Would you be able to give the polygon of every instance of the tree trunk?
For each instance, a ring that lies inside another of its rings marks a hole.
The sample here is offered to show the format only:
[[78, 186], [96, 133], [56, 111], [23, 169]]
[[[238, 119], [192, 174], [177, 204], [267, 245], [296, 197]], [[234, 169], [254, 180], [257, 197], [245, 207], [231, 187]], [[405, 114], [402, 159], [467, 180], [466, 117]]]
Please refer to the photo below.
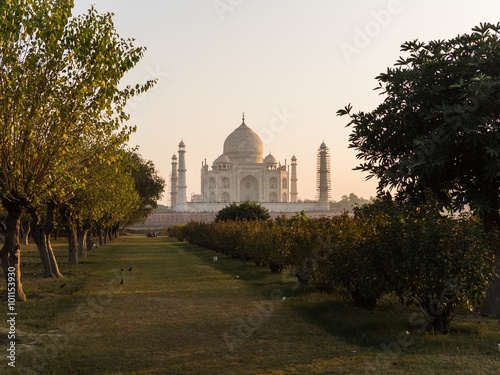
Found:
[[104, 244], [103, 230], [102, 225], [98, 223], [97, 225], [97, 229], [99, 244], [99, 246], [103, 246]]
[[[500, 276], [490, 281], [490, 282], [486, 297], [481, 307], [480, 311], [481, 315], [492, 316], [500, 315]], [[482, 218], [486, 231], [491, 231], [500, 228], [500, 216], [498, 207], [491, 212], [485, 214]], [[497, 270], [500, 270], [500, 246], [496, 240], [495, 245], [495, 255], [497, 262]]]
[[93, 231], [94, 230], [90, 229], [88, 235], [87, 233], [86, 244], [87, 251], [91, 252], [92, 251], [94, 247], [93, 235]]
[[29, 209], [33, 222], [32, 227], [33, 225], [32, 235], [40, 255], [45, 277], [55, 277], [62, 278], [63, 276], [60, 272], [55, 255], [51, 246], [50, 238], [55, 226], [55, 220], [57, 205], [53, 202], [48, 202], [46, 208], [47, 211], [45, 221], [43, 227], [40, 221], [40, 216], [37, 210], [33, 208]]
[[103, 243], [104, 245], [107, 244], [108, 240], [109, 232], [109, 226], [108, 228], [107, 226], [103, 228]]
[[120, 223], [118, 223], [116, 224], [115, 225], [113, 229], [114, 233], [114, 239], [117, 239], [119, 237], [120, 229]]
[[59, 278], [64, 278], [60, 271], [58, 265], [54, 252], [51, 245], [51, 238], [53, 231], [54, 233], [56, 219], [57, 209], [58, 207], [56, 203], [52, 201], [48, 201], [47, 206], [46, 219], [44, 227], [46, 247], [50, 261], [52, 270], [55, 276]]
[[78, 248], [78, 254], [79, 258], [86, 258], [86, 232], [82, 225], [79, 225], [77, 228]]
[[26, 220], [25, 227], [24, 225], [22, 229], [24, 238], [24, 243], [27, 247], [29, 244], [29, 238], [31, 231], [31, 222], [30, 220]]
[[77, 231], [76, 226], [75, 224], [71, 222], [67, 224], [66, 228], [68, 240], [69, 252], [69, 257], [68, 264], [73, 265], [74, 265], [78, 264], [78, 260], [77, 243], [78, 243], [77, 236]]
[[500, 278], [498, 277], [491, 281], [487, 293], [485, 300], [482, 305], [480, 311], [482, 315], [489, 316], [496, 316], [500, 315]]
[[46, 236], [47, 249], [52, 269], [53, 273], [54, 273], [55, 277], [60, 278], [64, 278], [64, 277], [60, 271], [53, 249], [51, 245], [51, 236], [49, 235], [50, 236]]
[[89, 231], [92, 227], [87, 222], [82, 225], [78, 226], [77, 232], [78, 234], [78, 253], [79, 257], [87, 258], [87, 236], [89, 235]]
[[45, 233], [40, 223], [40, 216], [38, 212], [34, 207], [29, 210], [33, 223], [32, 236], [35, 243], [37, 247], [41, 260], [43, 268], [44, 277], [54, 277], [55, 275], [52, 268], [49, 255], [46, 244], [46, 238]]
[[0, 252], [0, 259], [7, 285], [7, 292], [9, 292], [9, 275], [14, 274], [14, 291], [16, 300], [22, 302], [26, 302], [26, 296], [24, 292], [21, 280], [21, 248], [19, 244], [20, 226], [21, 218], [25, 209], [26, 205], [18, 201], [13, 202], [3, 198], [2, 202], [4, 207], [8, 213], [6, 220], [6, 235], [4, 244]]

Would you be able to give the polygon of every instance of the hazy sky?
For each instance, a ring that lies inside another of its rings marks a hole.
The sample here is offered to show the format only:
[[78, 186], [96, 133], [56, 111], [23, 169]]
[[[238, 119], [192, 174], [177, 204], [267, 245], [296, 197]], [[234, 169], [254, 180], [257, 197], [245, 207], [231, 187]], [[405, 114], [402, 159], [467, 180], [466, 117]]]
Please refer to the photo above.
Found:
[[186, 143], [188, 195], [200, 192], [200, 164], [205, 158], [210, 165], [222, 153], [224, 139], [241, 124], [241, 115], [245, 111], [246, 124], [262, 136], [265, 156], [270, 152], [282, 163], [289, 162], [293, 154], [297, 157], [299, 198], [316, 198], [316, 152], [322, 141], [330, 147], [331, 156], [332, 198], [336, 200], [351, 193], [367, 198], [376, 194], [376, 180], [365, 181], [366, 174], [352, 170], [358, 163], [355, 150], [348, 148], [348, 119], [336, 117], [336, 111], [349, 103], [353, 104], [355, 110], [371, 111], [383, 99], [372, 89], [377, 85], [376, 76], [394, 63], [401, 54], [399, 48], [404, 41], [417, 39], [424, 40], [447, 39], [468, 32], [481, 22], [500, 22], [500, 4], [499, 0], [459, 1], [361, 0], [357, 1], [307, 0], [75, 0], [75, 13], [83, 13], [92, 3], [101, 12], [112, 11], [115, 15], [115, 25], [121, 36], [135, 38], [137, 45], [148, 47], [144, 58], [126, 78], [127, 83], [141, 82], [156, 77], [159, 81], [155, 88], [130, 103], [131, 122], [139, 127], [129, 143], [140, 146], [139, 152], [147, 159], [152, 160], [168, 184], [162, 202], [167, 205], [170, 188], [171, 159], [181, 139]]

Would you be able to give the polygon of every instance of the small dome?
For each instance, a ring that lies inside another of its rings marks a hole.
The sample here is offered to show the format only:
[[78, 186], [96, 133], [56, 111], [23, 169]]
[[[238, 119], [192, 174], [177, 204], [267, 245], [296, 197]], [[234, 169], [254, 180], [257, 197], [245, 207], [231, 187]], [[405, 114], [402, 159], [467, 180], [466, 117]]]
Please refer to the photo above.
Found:
[[213, 163], [213, 165], [220, 164], [229, 164], [231, 163], [230, 159], [227, 155], [223, 154], [222, 153]]
[[268, 154], [264, 160], [264, 163], [267, 164], [277, 164], [277, 161], [275, 157], [270, 153], [269, 156]]
[[294, 154], [291, 159], [292, 163], [293, 162], [297, 161], [297, 159]]

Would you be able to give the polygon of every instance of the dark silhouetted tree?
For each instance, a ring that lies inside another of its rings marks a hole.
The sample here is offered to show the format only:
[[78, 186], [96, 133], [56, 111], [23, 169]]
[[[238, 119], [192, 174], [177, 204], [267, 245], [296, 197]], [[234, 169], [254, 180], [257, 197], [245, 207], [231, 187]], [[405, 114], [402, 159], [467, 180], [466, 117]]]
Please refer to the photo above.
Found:
[[[373, 111], [353, 113], [351, 105], [338, 111], [338, 115], [349, 115], [351, 128], [350, 147], [358, 151], [357, 157], [364, 162], [356, 168], [370, 173], [368, 178], [375, 177], [379, 179], [378, 192], [396, 189], [398, 198], [404, 198], [419, 203], [425, 203], [426, 197], [433, 196], [440, 208], [459, 210], [468, 206], [482, 218], [486, 229], [500, 228], [499, 204], [500, 180], [500, 23], [496, 25], [487, 23], [474, 28], [470, 34], [459, 35], [453, 39], [423, 42], [417, 40], [404, 43], [401, 49], [408, 57], [400, 57], [394, 66], [378, 76], [379, 89], [385, 100]], [[490, 286], [484, 313], [500, 314], [500, 279]], [[500, 246], [496, 251], [496, 257], [500, 260]]]

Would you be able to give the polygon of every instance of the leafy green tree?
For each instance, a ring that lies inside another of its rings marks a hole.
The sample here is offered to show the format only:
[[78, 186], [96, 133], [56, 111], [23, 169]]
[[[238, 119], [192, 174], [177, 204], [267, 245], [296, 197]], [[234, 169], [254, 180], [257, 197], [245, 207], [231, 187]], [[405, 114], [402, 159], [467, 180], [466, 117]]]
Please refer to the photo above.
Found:
[[125, 223], [129, 221], [132, 214], [137, 211], [140, 205], [140, 197], [135, 185], [135, 181], [133, 177], [127, 169], [121, 168], [115, 169], [115, 174], [110, 173], [109, 180], [106, 182], [107, 190], [99, 190], [99, 197], [98, 202], [103, 205], [99, 216], [96, 221], [98, 232], [102, 236], [99, 240], [99, 245], [104, 244], [116, 237], [121, 223]]
[[[408, 57], [401, 57], [394, 66], [378, 76], [379, 89], [386, 99], [372, 112], [353, 112], [351, 105], [338, 111], [338, 115], [349, 115], [351, 128], [350, 147], [358, 151], [357, 157], [364, 161], [356, 169], [369, 172], [369, 177], [379, 178], [378, 193], [396, 188], [398, 196], [422, 203], [431, 191], [440, 208], [462, 209], [467, 205], [482, 218], [486, 228], [499, 227], [500, 159], [500, 25], [486, 23], [474, 28], [470, 34], [461, 35], [449, 40], [432, 41], [425, 43], [417, 40], [404, 43], [402, 49]], [[500, 278], [492, 284], [487, 303], [489, 313], [500, 313]], [[500, 246], [496, 250], [496, 257], [500, 260]]]
[[131, 213], [127, 223], [125, 224], [131, 224], [143, 221], [158, 207], [158, 200], [161, 199], [165, 186], [165, 182], [164, 178], [160, 176], [156, 170], [153, 162], [149, 160], [145, 160], [137, 151], [130, 151], [125, 154], [129, 160], [130, 172], [134, 180], [136, 189], [139, 197], [139, 204], [138, 209]]
[[99, 14], [93, 7], [84, 15], [72, 17], [73, 0], [14, 0], [0, 2], [0, 120], [0, 199], [8, 214], [6, 221], [6, 240], [0, 252], [0, 257], [5, 276], [9, 267], [16, 268], [16, 298], [22, 301], [26, 300], [21, 281], [19, 233], [20, 218], [28, 207], [37, 207], [64, 193], [85, 186], [79, 172], [84, 164], [100, 158], [98, 144], [124, 143], [133, 129], [123, 125], [128, 116], [124, 111], [127, 100], [149, 88], [155, 82], [119, 89], [118, 84], [125, 73], [136, 65], [145, 49], [134, 47], [132, 40], [125, 40], [117, 35], [110, 14]]
[[266, 220], [270, 218], [268, 210], [264, 207], [258, 203], [254, 202], [247, 201], [240, 203], [232, 203], [228, 205], [217, 213], [215, 217], [215, 221], [226, 221], [230, 220], [241, 221], [245, 220], [249, 221], [258, 220]]
[[130, 170], [129, 160], [127, 154], [122, 148], [113, 152], [114, 156], [108, 155], [106, 162], [96, 163], [88, 168], [85, 177], [87, 182], [85, 187], [74, 192], [72, 197], [60, 207], [62, 223], [66, 230], [69, 248], [69, 264], [78, 264], [78, 259], [87, 257], [87, 237], [91, 229], [97, 229], [100, 245], [104, 244], [109, 236], [103, 236], [103, 229], [108, 233], [110, 228], [115, 228], [119, 223], [128, 221], [129, 217], [138, 209], [140, 200], [135, 181]]

